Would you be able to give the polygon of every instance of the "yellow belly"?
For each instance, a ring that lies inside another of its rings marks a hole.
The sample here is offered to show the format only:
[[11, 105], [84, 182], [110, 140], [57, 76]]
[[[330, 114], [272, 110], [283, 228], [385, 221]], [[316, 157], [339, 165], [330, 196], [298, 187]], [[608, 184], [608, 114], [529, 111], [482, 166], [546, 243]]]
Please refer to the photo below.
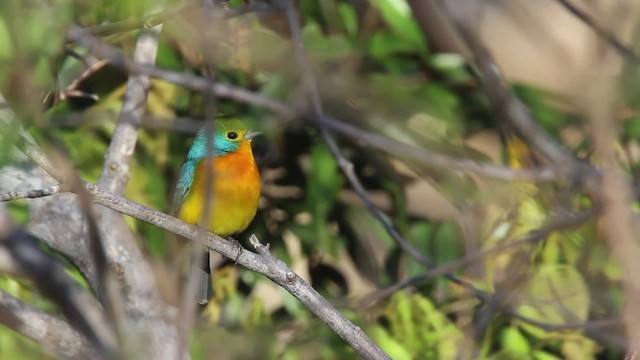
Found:
[[[254, 217], [257, 211], [260, 193], [260, 179], [258, 171], [252, 156], [240, 156], [243, 154], [232, 154], [203, 161], [197, 167], [194, 182], [189, 193], [182, 204], [179, 214], [180, 218], [187, 222], [201, 224], [213, 233], [222, 236], [228, 236], [246, 229]], [[211, 196], [207, 196], [205, 183], [206, 179], [206, 170], [205, 161], [212, 161], [214, 172], [214, 181], [210, 190]], [[208, 198], [209, 200], [209, 215], [205, 223], [203, 215]]]

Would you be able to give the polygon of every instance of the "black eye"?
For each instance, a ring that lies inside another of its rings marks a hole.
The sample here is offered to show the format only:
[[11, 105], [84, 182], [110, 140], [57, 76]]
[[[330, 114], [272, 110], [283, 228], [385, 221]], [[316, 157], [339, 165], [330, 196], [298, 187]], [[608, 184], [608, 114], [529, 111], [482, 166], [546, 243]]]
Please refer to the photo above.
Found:
[[235, 132], [232, 131], [227, 133], [227, 137], [232, 140], [237, 138], [238, 136], [239, 135]]

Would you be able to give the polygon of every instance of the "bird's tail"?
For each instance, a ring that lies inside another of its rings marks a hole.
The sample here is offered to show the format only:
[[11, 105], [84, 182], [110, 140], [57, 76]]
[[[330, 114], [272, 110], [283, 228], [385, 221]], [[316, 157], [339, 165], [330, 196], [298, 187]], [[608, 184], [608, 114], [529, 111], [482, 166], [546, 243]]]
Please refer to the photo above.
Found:
[[190, 276], [195, 277], [196, 284], [196, 299], [199, 305], [206, 305], [209, 301], [212, 295], [211, 269], [210, 268], [209, 251], [207, 250], [196, 256], [202, 256], [202, 259], [191, 258], [191, 265]]

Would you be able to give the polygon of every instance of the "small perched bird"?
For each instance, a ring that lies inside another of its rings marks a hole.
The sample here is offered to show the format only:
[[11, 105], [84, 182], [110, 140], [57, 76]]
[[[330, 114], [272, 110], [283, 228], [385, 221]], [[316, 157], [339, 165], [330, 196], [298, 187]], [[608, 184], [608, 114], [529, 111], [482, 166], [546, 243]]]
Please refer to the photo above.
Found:
[[[252, 152], [251, 139], [260, 133], [248, 131], [242, 122], [235, 120], [217, 120], [215, 131], [210, 137], [212, 151], [208, 151], [207, 135], [204, 128], [198, 132], [183, 164], [177, 186], [174, 203], [178, 208], [178, 217], [187, 222], [200, 225], [219, 236], [226, 237], [246, 229], [256, 214], [260, 195], [260, 175]], [[210, 275], [209, 252], [205, 249], [203, 268], [193, 267], [193, 258], [190, 276], [197, 276], [198, 286], [197, 300], [201, 304], [207, 304], [211, 296], [212, 288]], [[205, 220], [204, 213], [208, 205], [208, 215]], [[206, 170], [211, 168], [212, 174], [208, 175]], [[207, 184], [208, 179], [212, 184]]]

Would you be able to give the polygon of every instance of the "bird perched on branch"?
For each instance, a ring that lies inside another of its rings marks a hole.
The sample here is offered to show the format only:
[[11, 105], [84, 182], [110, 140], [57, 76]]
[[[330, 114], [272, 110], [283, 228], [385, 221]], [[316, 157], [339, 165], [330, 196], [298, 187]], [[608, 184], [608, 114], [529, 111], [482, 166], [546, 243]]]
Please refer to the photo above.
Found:
[[[256, 214], [260, 195], [260, 175], [252, 152], [251, 143], [253, 137], [259, 134], [248, 130], [240, 120], [218, 120], [215, 125], [215, 131], [208, 137], [206, 127], [199, 131], [188, 153], [180, 173], [174, 202], [178, 209], [178, 217], [187, 222], [200, 225], [219, 236], [226, 237], [246, 229]], [[193, 258], [190, 276], [197, 276], [198, 287], [197, 299], [200, 304], [207, 304], [211, 296], [212, 285], [210, 275], [209, 252], [205, 249], [202, 269], [194, 265]]]

